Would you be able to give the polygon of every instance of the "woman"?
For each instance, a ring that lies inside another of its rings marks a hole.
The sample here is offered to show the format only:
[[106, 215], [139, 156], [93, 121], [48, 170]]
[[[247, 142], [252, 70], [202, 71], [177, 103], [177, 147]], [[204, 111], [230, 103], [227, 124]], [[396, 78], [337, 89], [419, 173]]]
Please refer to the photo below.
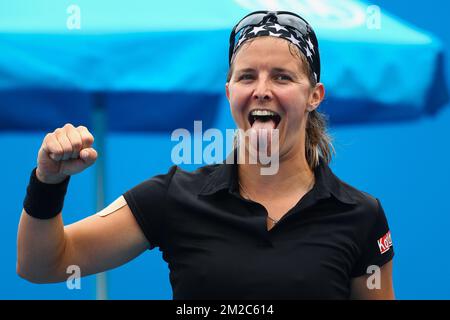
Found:
[[[231, 32], [229, 57], [230, 67], [226, 85], [226, 93], [233, 117], [239, 129], [254, 134], [259, 139], [238, 139], [238, 152], [232, 152], [224, 163], [202, 167], [191, 173], [174, 166], [165, 174], [155, 176], [130, 190], [102, 211], [76, 223], [64, 227], [60, 213], [70, 176], [83, 170], [94, 163], [97, 155], [92, 147], [93, 137], [85, 127], [74, 127], [68, 124], [46, 136], [39, 152], [37, 168], [32, 172], [19, 227], [17, 273], [32, 282], [65, 282], [67, 265], [79, 265], [84, 276], [122, 265], [148, 249], [159, 247], [169, 267], [174, 299], [393, 299], [392, 266], [393, 249], [387, 222], [379, 200], [344, 183], [333, 174], [328, 166], [333, 148], [325, 131], [325, 122], [317, 110], [324, 96], [324, 85], [320, 82], [320, 61], [318, 43], [314, 32], [307, 22], [293, 13], [261, 11], [246, 15]], [[258, 156], [256, 164], [247, 160], [254, 151], [260, 156], [263, 150], [277, 156], [278, 168], [275, 174], [260, 174], [266, 165]]]

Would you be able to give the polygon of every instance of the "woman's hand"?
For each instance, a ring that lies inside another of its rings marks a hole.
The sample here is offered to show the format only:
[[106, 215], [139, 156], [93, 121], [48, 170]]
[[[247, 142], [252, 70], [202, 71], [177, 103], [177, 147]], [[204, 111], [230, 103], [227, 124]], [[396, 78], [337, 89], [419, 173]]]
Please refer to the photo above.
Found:
[[97, 152], [92, 146], [94, 140], [93, 136], [84, 125], [75, 128], [72, 124], [68, 123], [61, 128], [57, 128], [54, 132], [46, 134], [38, 154], [36, 176], [42, 182], [52, 184], [60, 183], [68, 176], [76, 174], [81, 172], [93, 164], [97, 158]]

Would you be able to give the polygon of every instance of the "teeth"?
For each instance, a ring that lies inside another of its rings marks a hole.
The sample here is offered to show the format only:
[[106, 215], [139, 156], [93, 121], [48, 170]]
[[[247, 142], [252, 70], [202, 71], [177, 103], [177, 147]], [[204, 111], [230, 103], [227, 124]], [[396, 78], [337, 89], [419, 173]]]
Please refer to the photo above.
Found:
[[279, 114], [273, 111], [265, 109], [255, 109], [250, 112], [248, 116], [248, 120], [251, 126], [253, 126], [254, 122], [258, 119], [264, 122], [269, 121], [271, 120], [275, 122], [276, 127], [277, 127], [281, 120], [281, 118]]
[[253, 110], [251, 113], [252, 116], [275, 116], [276, 114], [277, 113], [267, 110]]

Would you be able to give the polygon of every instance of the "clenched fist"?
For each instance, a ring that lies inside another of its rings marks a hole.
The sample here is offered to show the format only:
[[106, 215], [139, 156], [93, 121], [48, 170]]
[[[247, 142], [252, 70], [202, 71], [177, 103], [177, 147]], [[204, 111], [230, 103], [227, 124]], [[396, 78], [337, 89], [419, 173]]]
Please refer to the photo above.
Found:
[[36, 175], [41, 182], [55, 184], [63, 181], [68, 176], [81, 172], [93, 164], [97, 158], [97, 151], [91, 147], [95, 139], [85, 126], [74, 127], [72, 124], [66, 124], [63, 128], [58, 128], [53, 132], [46, 135], [38, 154]]

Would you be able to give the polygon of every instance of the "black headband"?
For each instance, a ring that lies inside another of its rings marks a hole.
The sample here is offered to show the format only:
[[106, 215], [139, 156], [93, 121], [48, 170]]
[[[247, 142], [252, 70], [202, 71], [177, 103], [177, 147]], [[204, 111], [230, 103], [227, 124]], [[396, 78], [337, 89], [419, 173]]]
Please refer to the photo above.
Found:
[[[306, 58], [309, 64], [315, 78], [316, 82], [320, 82], [320, 58], [317, 38], [312, 28], [305, 20], [294, 14], [293, 13], [294, 18], [298, 17], [303, 22], [304, 26], [300, 31], [298, 27], [295, 27], [286, 23], [281, 23], [285, 19], [277, 19], [276, 13], [272, 13], [268, 15], [269, 19], [264, 19], [259, 23], [255, 25], [244, 26], [241, 30], [237, 30], [237, 35], [233, 34], [235, 30], [234, 28], [232, 32], [233, 40], [230, 44], [230, 52], [229, 61], [230, 65], [234, 55], [242, 44], [246, 41], [253, 38], [263, 36], [271, 36], [285, 39], [297, 46]], [[231, 52], [231, 46], [233, 46], [233, 50]]]

